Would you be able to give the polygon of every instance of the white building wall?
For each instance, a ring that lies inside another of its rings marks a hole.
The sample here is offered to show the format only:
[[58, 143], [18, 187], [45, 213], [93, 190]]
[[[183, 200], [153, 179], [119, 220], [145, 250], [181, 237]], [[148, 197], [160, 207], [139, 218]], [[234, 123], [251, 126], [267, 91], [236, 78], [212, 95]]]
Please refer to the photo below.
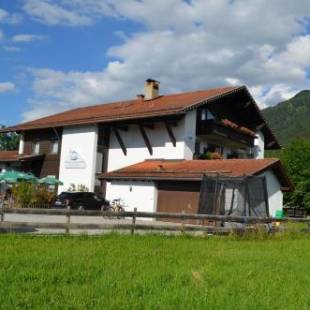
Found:
[[129, 126], [128, 131], [119, 131], [127, 150], [127, 155], [124, 154], [120, 146], [114, 133], [111, 131], [109, 152], [108, 159], [108, 171], [112, 171], [118, 169], [152, 158], [157, 159], [193, 159], [193, 155], [195, 146], [196, 118], [196, 111], [190, 111], [183, 119], [179, 121], [177, 126], [172, 128], [176, 141], [176, 146], [173, 146], [167, 131], [163, 123], [155, 123], [154, 129], [144, 128], [152, 146], [153, 150], [153, 154], [151, 155], [146, 147], [145, 142], [137, 125], [133, 125]]
[[263, 159], [264, 157], [264, 136], [261, 131], [259, 131], [255, 133], [257, 137], [254, 142], [255, 147], [254, 150], [254, 158], [257, 159]]
[[[67, 190], [72, 183], [77, 185], [80, 184], [85, 185], [90, 191], [94, 190], [96, 166], [98, 132], [96, 124], [91, 126], [82, 126], [66, 127], [63, 129], [60, 162], [59, 178], [64, 184], [63, 186], [59, 186], [59, 192]], [[70, 156], [71, 152], [75, 152], [75, 156]]]
[[275, 174], [270, 170], [269, 170], [262, 174], [266, 177], [268, 195], [269, 205], [269, 210], [270, 216], [274, 217], [276, 213], [277, 210], [282, 210], [283, 208], [283, 193], [281, 190], [281, 186], [279, 181]]
[[107, 183], [107, 193], [106, 197], [110, 202], [114, 199], [122, 199], [126, 207], [126, 211], [133, 211], [136, 207], [138, 211], [151, 212], [155, 212], [157, 203], [157, 190], [155, 185], [153, 182], [131, 181], [113, 181]]

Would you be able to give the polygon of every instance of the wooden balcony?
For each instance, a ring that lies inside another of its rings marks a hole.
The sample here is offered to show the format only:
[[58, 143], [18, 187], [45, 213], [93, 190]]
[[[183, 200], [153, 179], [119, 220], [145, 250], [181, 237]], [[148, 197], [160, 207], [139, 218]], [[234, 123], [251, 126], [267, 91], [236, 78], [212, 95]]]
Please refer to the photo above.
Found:
[[198, 121], [196, 130], [197, 136], [202, 136], [206, 138], [208, 142], [217, 145], [222, 145], [234, 147], [254, 147], [254, 142], [255, 136], [236, 128], [229, 127], [221, 122], [216, 120], [207, 120], [205, 121]]

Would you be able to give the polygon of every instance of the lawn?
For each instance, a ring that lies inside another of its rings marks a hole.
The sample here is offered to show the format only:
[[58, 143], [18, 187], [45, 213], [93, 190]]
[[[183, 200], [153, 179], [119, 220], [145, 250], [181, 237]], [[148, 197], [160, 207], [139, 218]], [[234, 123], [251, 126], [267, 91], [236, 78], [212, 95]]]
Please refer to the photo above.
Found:
[[304, 235], [255, 240], [226, 237], [213, 237], [199, 238], [183, 236], [173, 237], [154, 235], [135, 236], [111, 234], [103, 236], [46, 236], [0, 235], [0, 309], [227, 309], [310, 309], [310, 237]]

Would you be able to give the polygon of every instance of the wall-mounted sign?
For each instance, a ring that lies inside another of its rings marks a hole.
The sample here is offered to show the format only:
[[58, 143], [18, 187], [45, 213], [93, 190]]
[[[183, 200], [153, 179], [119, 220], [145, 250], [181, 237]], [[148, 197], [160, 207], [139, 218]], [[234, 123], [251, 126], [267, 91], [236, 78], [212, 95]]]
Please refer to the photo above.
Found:
[[85, 169], [86, 167], [86, 163], [84, 159], [82, 158], [78, 152], [74, 150], [70, 150], [69, 153], [69, 154], [65, 159], [65, 168], [68, 169]]

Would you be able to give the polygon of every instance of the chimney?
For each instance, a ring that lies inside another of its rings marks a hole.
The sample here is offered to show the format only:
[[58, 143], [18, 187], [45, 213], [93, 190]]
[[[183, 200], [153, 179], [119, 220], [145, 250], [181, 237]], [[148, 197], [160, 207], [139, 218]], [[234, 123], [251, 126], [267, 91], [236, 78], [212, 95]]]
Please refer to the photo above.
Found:
[[147, 79], [145, 82], [145, 93], [144, 100], [151, 100], [159, 96], [159, 82], [155, 80], [151, 79]]
[[144, 101], [144, 94], [137, 94], [136, 96], [139, 101]]

